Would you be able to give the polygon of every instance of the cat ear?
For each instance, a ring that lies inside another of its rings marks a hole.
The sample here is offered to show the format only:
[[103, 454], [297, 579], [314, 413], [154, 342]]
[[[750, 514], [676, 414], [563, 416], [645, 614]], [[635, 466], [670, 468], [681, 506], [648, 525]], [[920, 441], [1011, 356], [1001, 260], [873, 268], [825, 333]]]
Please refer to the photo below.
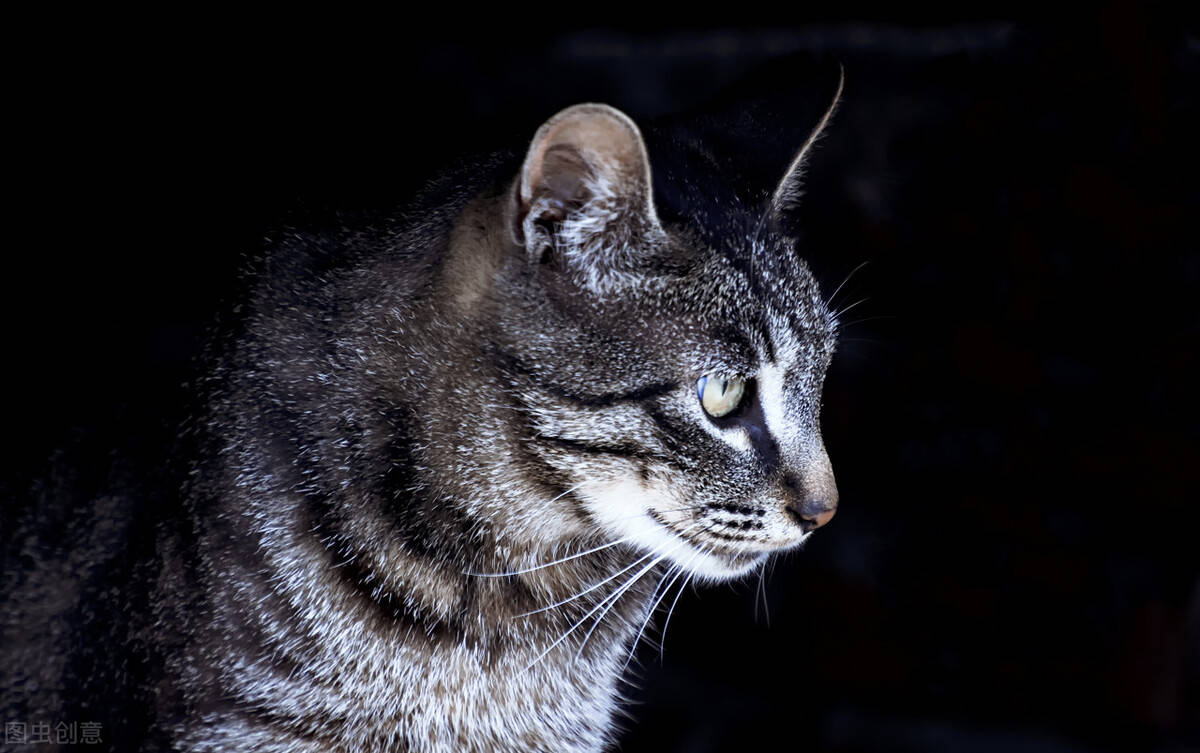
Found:
[[764, 218], [765, 223], [778, 227], [782, 215], [797, 205], [802, 194], [802, 182], [805, 162], [812, 148], [824, 131], [839, 103], [842, 94], [844, 81], [844, 69], [839, 66], [839, 77], [836, 91], [831, 103], [788, 166], [787, 170], [771, 196]]
[[581, 248], [594, 255], [604, 249], [617, 252], [634, 246], [638, 237], [662, 231], [653, 204], [649, 163], [641, 133], [628, 115], [603, 104], [581, 104], [563, 110], [540, 127], [531, 144], [513, 194], [510, 228], [514, 242], [525, 248], [531, 262], [541, 262], [558, 243], [578, 255]]

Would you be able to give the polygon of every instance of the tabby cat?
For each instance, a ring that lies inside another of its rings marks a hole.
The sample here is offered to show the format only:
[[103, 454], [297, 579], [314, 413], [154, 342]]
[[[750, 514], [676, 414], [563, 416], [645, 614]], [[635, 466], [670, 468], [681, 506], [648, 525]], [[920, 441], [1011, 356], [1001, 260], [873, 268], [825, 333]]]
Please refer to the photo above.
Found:
[[368, 227], [283, 237], [261, 265], [237, 333], [216, 349], [201, 412], [187, 428], [188, 470], [179, 511], [166, 502], [135, 512], [113, 496], [90, 503], [103, 523], [50, 557], [35, 524], [18, 522], [6, 567], [3, 710], [6, 720], [98, 719], [113, 748], [196, 751], [596, 751], [611, 744], [622, 678], [640, 636], [666, 594], [690, 580], [717, 582], [757, 571], [771, 554], [793, 548], [833, 516], [838, 496], [818, 425], [822, 381], [835, 346], [836, 321], [780, 219], [798, 198], [802, 164], [834, 110], [830, 106], [765, 203], [690, 214], [685, 202], [659, 217], [643, 135], [627, 116], [608, 106], [584, 103], [556, 114], [538, 130], [515, 176], [479, 172], [405, 215]]

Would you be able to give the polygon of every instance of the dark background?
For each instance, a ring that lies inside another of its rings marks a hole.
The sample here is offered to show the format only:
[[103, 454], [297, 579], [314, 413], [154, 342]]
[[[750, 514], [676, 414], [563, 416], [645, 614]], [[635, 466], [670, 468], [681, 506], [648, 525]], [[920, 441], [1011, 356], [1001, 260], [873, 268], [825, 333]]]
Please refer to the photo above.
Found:
[[10, 56], [8, 170], [13, 186], [4, 279], [5, 495], [20, 494], [58, 459], [84, 488], [102, 489], [115, 459], [125, 475], [153, 478], [183, 410], [195, 359], [218, 312], [236, 302], [239, 268], [281, 224], [327, 224], [336, 210], [399, 205], [446, 165], [496, 147], [522, 147], [545, 117], [576, 101], [608, 101], [644, 124], [706, 112], [727, 119], [730, 173], [778, 175], [826, 103], [838, 62], [846, 68], [845, 100], [812, 162], [800, 215], [805, 255], [829, 292], [863, 261], [838, 298], [855, 306], [827, 382], [823, 425], [843, 500], [837, 518], [801, 552], [781, 558], [764, 581], [684, 592], [674, 612], [663, 653], [647, 644], [621, 751], [726, 751], [767, 747], [812, 751], [1184, 751], [1200, 747], [1200, 574], [1197, 386], [1200, 42], [1194, 24], [1111, 4], [1061, 23], [1025, 24], [992, 17], [795, 19], [790, 27], [540, 28], [517, 35], [496, 29], [322, 28], [163, 26], [151, 41], [110, 17], [102, 28], [38, 29], [27, 54]]

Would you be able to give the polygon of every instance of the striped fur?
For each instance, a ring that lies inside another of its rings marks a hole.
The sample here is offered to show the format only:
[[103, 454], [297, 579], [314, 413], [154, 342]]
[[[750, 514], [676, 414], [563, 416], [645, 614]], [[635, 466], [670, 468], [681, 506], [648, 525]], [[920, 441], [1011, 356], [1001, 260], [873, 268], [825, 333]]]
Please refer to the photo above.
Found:
[[[322, 235], [288, 234], [263, 262], [237, 333], [221, 346], [204, 389], [205, 408], [192, 424], [184, 513], [160, 521], [148, 579], [151, 604], [131, 646], [154, 658], [148, 749], [300, 751], [593, 751], [611, 744], [623, 669], [657, 599], [682, 579], [720, 580], [755, 571], [771, 553], [798, 546], [807, 534], [788, 504], [809, 498], [836, 504], [836, 492], [818, 428], [821, 383], [834, 347], [835, 325], [805, 264], [759, 212], [733, 206], [721, 217], [657, 216], [645, 146], [633, 121], [609, 107], [586, 105], [565, 111], [542, 127], [512, 182], [464, 184], [403, 217]], [[720, 420], [706, 416], [694, 391], [697, 378], [715, 372], [751, 379], [745, 409]]]

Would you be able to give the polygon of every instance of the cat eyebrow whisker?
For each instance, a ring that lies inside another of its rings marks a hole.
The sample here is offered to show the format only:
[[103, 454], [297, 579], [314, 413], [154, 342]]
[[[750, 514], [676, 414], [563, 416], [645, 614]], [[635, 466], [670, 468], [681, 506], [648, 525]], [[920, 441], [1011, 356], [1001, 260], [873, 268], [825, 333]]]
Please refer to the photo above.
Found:
[[843, 280], [826, 300], [826, 307], [831, 307], [838, 294], [845, 285], [856, 273], [869, 263], [869, 260], [864, 260], [850, 271]]
[[830, 315], [830, 319], [835, 321], [849, 311], [868, 300], [869, 299], [864, 297], [850, 304]]
[[847, 323], [839, 323], [839, 331], [843, 331], [848, 327], [867, 322], [877, 320], [895, 318], [891, 316], [880, 315], [874, 316], [857, 319]]

